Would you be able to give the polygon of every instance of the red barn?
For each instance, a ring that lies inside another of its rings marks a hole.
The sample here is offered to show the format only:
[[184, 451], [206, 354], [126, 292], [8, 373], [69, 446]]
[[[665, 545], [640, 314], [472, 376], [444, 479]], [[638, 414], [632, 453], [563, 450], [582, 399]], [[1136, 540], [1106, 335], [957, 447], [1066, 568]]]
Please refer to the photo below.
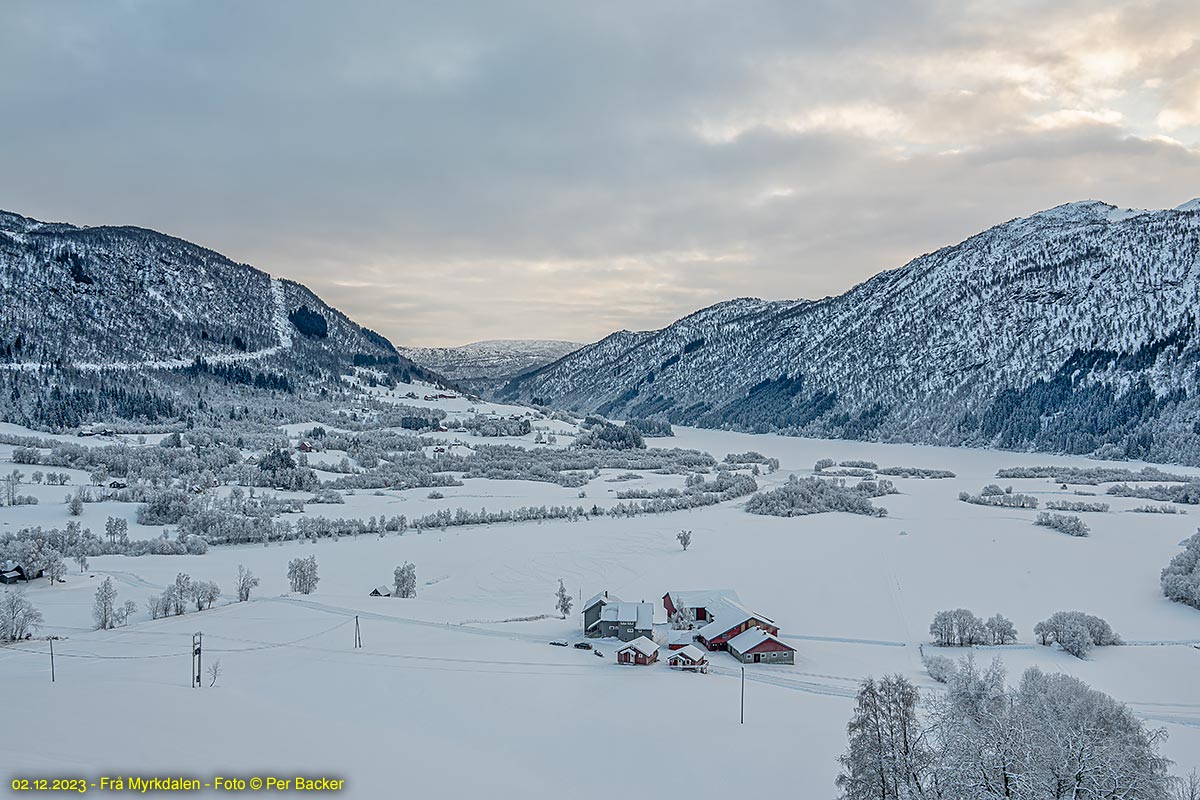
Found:
[[794, 664], [795, 649], [783, 642], [774, 635], [761, 628], [756, 627], [747, 630], [727, 642], [728, 652], [743, 663]]
[[764, 630], [772, 635], [779, 634], [779, 627], [771, 619], [752, 611], [731, 600], [725, 600], [713, 610], [713, 621], [698, 630], [697, 639], [710, 650], [724, 650], [732, 639], [746, 631], [755, 628]]

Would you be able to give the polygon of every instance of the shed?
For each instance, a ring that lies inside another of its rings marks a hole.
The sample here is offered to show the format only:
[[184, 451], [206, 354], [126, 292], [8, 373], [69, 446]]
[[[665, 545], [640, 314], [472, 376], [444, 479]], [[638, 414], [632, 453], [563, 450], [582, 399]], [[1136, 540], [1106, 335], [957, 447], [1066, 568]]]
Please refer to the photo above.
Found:
[[621, 664], [642, 665], [648, 665], [656, 661], [658, 656], [658, 645], [645, 636], [641, 636], [629, 642], [617, 651], [616, 656], [617, 662]]
[[775, 635], [759, 627], [752, 627], [727, 642], [728, 652], [743, 663], [795, 664], [795, 649], [783, 642]]
[[0, 573], [0, 583], [5, 584], [15, 584], [21, 579], [21, 575], [15, 570], [9, 570]]
[[696, 634], [696, 630], [669, 630], [667, 645], [670, 650], [675, 651], [691, 645], [695, 640]]
[[385, 585], [379, 585], [370, 592], [370, 596], [377, 597], [389, 597], [393, 594], [391, 588]]
[[672, 668], [690, 671], [697, 671], [706, 673], [708, 669], [708, 659], [705, 652], [694, 645], [689, 644], [681, 649], [671, 652], [667, 658], [667, 665]]

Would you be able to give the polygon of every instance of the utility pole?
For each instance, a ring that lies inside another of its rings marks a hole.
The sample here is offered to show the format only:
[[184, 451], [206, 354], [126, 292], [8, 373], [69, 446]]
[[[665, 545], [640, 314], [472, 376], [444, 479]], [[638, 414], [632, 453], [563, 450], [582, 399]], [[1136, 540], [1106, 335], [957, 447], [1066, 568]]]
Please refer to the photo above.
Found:
[[740, 724], [744, 724], [744, 710], [745, 688], [745, 669], [744, 665], [741, 669], [741, 709]]
[[357, 649], [362, 647], [360, 631], [359, 618], [357, 614], [355, 617], [354, 642], [354, 648]]
[[202, 633], [197, 633], [193, 634], [192, 654], [192, 688], [196, 688], [202, 686]]
[[55, 670], [54, 657], [53, 638], [49, 638], [50, 650], [50, 657], [51, 669], [52, 683], [55, 682]]

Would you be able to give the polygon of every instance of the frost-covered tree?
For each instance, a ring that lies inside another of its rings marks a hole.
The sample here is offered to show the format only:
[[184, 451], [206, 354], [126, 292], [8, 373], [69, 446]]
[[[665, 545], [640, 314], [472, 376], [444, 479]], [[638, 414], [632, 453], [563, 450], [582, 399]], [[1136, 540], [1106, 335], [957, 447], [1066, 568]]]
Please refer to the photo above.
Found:
[[70, 516], [81, 516], [84, 509], [84, 499], [85, 491], [81, 488], [73, 494], [67, 496], [66, 501]]
[[110, 543], [123, 543], [128, 541], [128, 521], [123, 518], [109, 516], [105, 524], [105, 533]]
[[207, 581], [194, 581], [190, 587], [190, 597], [195, 603], [197, 612], [207, 608], [211, 608], [212, 604], [219, 598], [220, 594], [219, 586], [215, 582]]
[[1165, 734], [1147, 729], [1128, 708], [1069, 675], [1048, 675], [1035, 668], [1028, 669], [1017, 686], [1008, 688], [1000, 661], [981, 671], [968, 658], [944, 675], [947, 690], [924, 705], [925, 713], [918, 713], [916, 690], [901, 677], [864, 681], [848, 730], [850, 747], [840, 760], [843, 768], [837, 782], [844, 800], [981, 800], [992, 798], [1047, 800], [1054, 798], [1114, 798], [1166, 800], [1169, 795], [1168, 762], [1156, 752]]
[[677, 539], [681, 545], [683, 550], [686, 551], [692, 540], [692, 530], [681, 530], [677, 535]]
[[315, 555], [311, 555], [305, 558], [297, 558], [289, 561], [288, 574], [291, 590], [304, 594], [309, 594], [314, 591], [319, 581], [317, 560]]
[[573, 604], [573, 600], [566, 590], [563, 580], [560, 578], [558, 588], [556, 594], [556, 609], [564, 620], [570, 614]]
[[859, 690], [854, 711], [847, 728], [849, 743], [848, 749], [839, 759], [842, 769], [835, 782], [844, 800], [897, 800], [933, 796], [932, 765], [936, 757], [928, 746], [917, 712], [919, 693], [915, 686], [902, 676], [889, 676], [877, 681], [871, 677], [865, 680]]
[[42, 557], [46, 576], [52, 586], [59, 582], [63, 582], [67, 571], [65, 562], [60, 552], [55, 549], [52, 548], [45, 550]]
[[0, 641], [10, 642], [24, 639], [38, 629], [43, 623], [42, 615], [25, 596], [24, 591], [6, 590], [0, 600]]
[[250, 570], [239, 564], [236, 584], [237, 590], [238, 601], [243, 602], [248, 601], [250, 597], [251, 591], [259, 585], [259, 580]]
[[1163, 570], [1160, 577], [1162, 591], [1167, 598], [1200, 609], [1200, 530], [1185, 541], [1185, 550], [1175, 555]]
[[676, 610], [670, 617], [670, 623], [673, 630], [692, 630], [696, 628], [695, 612], [693, 608], [677, 605]]
[[931, 635], [938, 646], [971, 646], [983, 644], [988, 641], [987, 630], [984, 621], [967, 609], [960, 608], [938, 612], [931, 623], [929, 629]]
[[81, 549], [72, 556], [72, 558], [79, 567], [81, 575], [88, 569], [89, 564], [87, 552]]
[[1078, 611], [1060, 611], [1035, 626], [1034, 632], [1041, 644], [1046, 645], [1057, 643], [1065, 651], [1081, 659], [1089, 653], [1093, 646], [1106, 646], [1123, 644], [1120, 637], [1115, 634], [1107, 622], [1101, 618]]
[[1008, 645], [1017, 641], [1018, 635], [1015, 625], [1009, 619], [998, 613], [987, 620], [985, 624], [989, 644], [995, 645]]
[[92, 614], [96, 630], [106, 630], [115, 627], [117, 623], [116, 604], [117, 592], [110, 577], [106, 577], [95, 593]]
[[415, 598], [417, 591], [417, 578], [414, 564], [406, 561], [403, 565], [396, 567], [394, 571], [394, 579], [393, 596], [401, 598]]

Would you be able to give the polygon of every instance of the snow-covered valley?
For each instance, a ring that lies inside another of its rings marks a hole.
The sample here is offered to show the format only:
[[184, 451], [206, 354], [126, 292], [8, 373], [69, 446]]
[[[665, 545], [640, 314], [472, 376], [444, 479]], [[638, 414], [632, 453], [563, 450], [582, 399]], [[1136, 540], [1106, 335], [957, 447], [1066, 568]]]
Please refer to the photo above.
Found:
[[[1125, 513], [1144, 500], [1105, 496], [1110, 512], [1085, 514], [1092, 535], [1079, 539], [1034, 524], [1035, 510], [960, 503], [958, 492], [977, 492], [1004, 468], [1045, 464], [1090, 468], [1108, 462], [1008, 452], [793, 438], [675, 427], [674, 438], [647, 440], [650, 447], [697, 448], [717, 457], [754, 450], [780, 465], [756, 476], [760, 492], [809, 475], [820, 458], [954, 471], [954, 479], [892, 478], [899, 493], [876, 498], [886, 517], [826, 513], [787, 518], [745, 513], [746, 498], [670, 513], [475, 525], [209, 548], [204, 555], [97, 556], [52, 587], [44, 578], [16, 586], [46, 617], [38, 636], [0, 649], [0, 674], [12, 720], [0, 732], [1, 760], [28, 773], [94, 778], [100, 774], [301, 775], [344, 777], [349, 797], [375, 797], [394, 790], [426, 796], [607, 797], [633, 784], [664, 792], [691, 785], [703, 796], [786, 791], [808, 797], [831, 796], [856, 691], [864, 676], [900, 672], [931, 697], [941, 690], [922, 664], [922, 650], [962, 658], [969, 648], [932, 648], [928, 628], [936, 611], [964, 606], [985, 618], [1000, 611], [1017, 625], [1018, 644], [971, 648], [981, 664], [1000, 656], [1014, 681], [1028, 665], [1070, 673], [1127, 704], [1148, 724], [1170, 733], [1163, 750], [1179, 775], [1200, 766], [1200, 612], [1162, 597], [1158, 574], [1197, 526], [1190, 515]], [[747, 605], [773, 618], [796, 653], [794, 665], [746, 664], [745, 723], [739, 723], [741, 664], [726, 652], [712, 652], [709, 674], [615, 664], [616, 640], [583, 638], [580, 602], [599, 591], [654, 603], [656, 634], [668, 629], [664, 592], [731, 587]], [[640, 481], [613, 481], [620, 470], [603, 470], [580, 488], [532, 481], [469, 479], [433, 498], [428, 488], [346, 492], [341, 506], [307, 505], [302, 516], [422, 516], [438, 509], [614, 503], [616, 489], [678, 486], [680, 476], [645, 473]], [[1055, 611], [1076, 609], [1106, 618], [1126, 645], [1097, 648], [1084, 660], [1036, 643], [1032, 627]], [[145, 603], [182, 573], [220, 584], [223, 594], [211, 609], [151, 621]], [[40, 504], [0, 508], [5, 532], [33, 525], [60, 527], [69, 520], [61, 486], [23, 486]], [[137, 609], [126, 627], [92, 631], [93, 595], [106, 576]], [[99, 531], [110, 515], [128, 519], [131, 538], [152, 538], [160, 529], [136, 524], [136, 503], [86, 503], [78, 522]], [[1023, 477], [999, 481], [1045, 502], [1105, 488]], [[542, 419], [528, 435], [506, 439], [526, 447], [562, 447], [570, 441], [567, 422]], [[405, 561], [417, 565], [416, 598], [369, 597]], [[320, 582], [310, 595], [289, 591], [288, 561], [311, 554], [318, 561]], [[222, 662], [216, 685], [191, 688], [191, 646], [202, 631], [204, 668]], [[241, 564], [262, 580], [248, 602], [236, 603], [235, 578]], [[448, 448], [475, 446], [473, 433], [428, 433]], [[553, 609], [560, 578], [576, 603], [564, 620]], [[451, 416], [468, 405], [462, 398], [404, 401], [446, 407]], [[603, 654], [549, 645], [552, 640], [588, 641]], [[478, 405], [478, 414], [522, 413], [524, 408]], [[543, 428], [563, 434], [556, 444], [534, 445]], [[685, 552], [675, 537], [685, 528], [694, 538]], [[56, 636], [53, 683], [47, 636]], [[313, 467], [338, 454], [312, 453]], [[363, 647], [353, 647], [356, 619]]]

